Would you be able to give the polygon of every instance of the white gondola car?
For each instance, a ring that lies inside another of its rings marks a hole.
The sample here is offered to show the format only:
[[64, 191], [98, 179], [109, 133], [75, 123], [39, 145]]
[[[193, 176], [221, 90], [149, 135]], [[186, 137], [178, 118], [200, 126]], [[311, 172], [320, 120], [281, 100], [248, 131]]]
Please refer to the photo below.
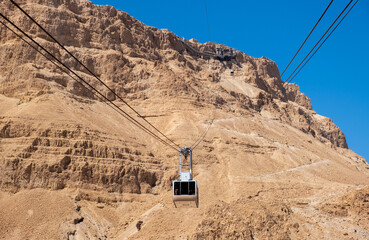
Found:
[[[197, 183], [197, 181], [192, 179], [192, 148], [181, 148], [180, 152], [179, 161], [179, 179], [173, 181], [173, 202], [176, 208], [177, 207], [176, 202], [182, 201], [189, 202], [191, 201], [196, 203], [196, 207], [200, 206], [199, 205], [199, 193]], [[182, 155], [185, 157], [184, 162], [186, 164], [183, 164], [182, 159]], [[189, 171], [183, 171], [183, 168], [187, 168]], [[189, 156], [189, 161], [188, 159]]]

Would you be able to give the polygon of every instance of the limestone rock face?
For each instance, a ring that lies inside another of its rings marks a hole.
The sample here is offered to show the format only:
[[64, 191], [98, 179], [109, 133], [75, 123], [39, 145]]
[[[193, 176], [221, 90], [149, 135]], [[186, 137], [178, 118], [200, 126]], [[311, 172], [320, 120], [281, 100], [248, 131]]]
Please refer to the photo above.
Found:
[[[368, 183], [368, 166], [363, 158], [349, 150], [343, 133], [330, 119], [319, 115], [313, 110], [309, 98], [300, 91], [298, 85], [282, 83], [277, 64], [266, 57], [255, 58], [235, 49], [233, 61], [215, 59], [198, 53], [205, 52], [216, 53], [216, 48], [228, 46], [210, 42], [202, 44], [194, 39], [184, 40], [167, 30], [147, 26], [128, 14], [109, 6], [97, 6], [86, 0], [42, 0], [32, 1], [18, 0], [19, 5], [34, 18], [109, 87], [131, 105], [145, 118], [181, 146], [191, 146], [212, 122], [209, 133], [194, 153], [194, 175], [200, 186], [200, 208], [189, 211], [185, 209], [173, 209], [171, 203], [171, 181], [177, 178], [177, 152], [161, 144], [120, 115], [84, 86], [39, 54], [1, 24], [0, 33], [0, 216], [9, 216], [9, 221], [0, 217], [0, 235], [6, 238], [37, 239], [43, 230], [47, 239], [81, 239], [86, 238], [115, 239], [146, 239], [154, 236], [159, 239], [185, 238], [190, 239], [276, 239], [311, 239], [357, 237], [351, 230], [359, 220], [360, 226], [368, 226], [364, 212], [356, 209], [363, 200], [354, 197], [349, 199], [356, 210], [345, 216], [352, 217], [339, 229], [332, 227], [338, 224], [329, 209], [341, 207], [341, 203], [328, 201], [357, 190]], [[0, 11], [81, 77], [142, 124], [147, 124], [36, 26], [9, 1], [0, 1]], [[66, 218], [58, 210], [52, 222], [43, 217], [42, 209], [37, 202], [37, 195], [42, 195], [42, 205], [48, 202], [57, 209], [59, 204], [65, 204]], [[13, 216], [11, 210], [17, 202], [24, 206]], [[362, 227], [359, 238], [365, 239], [369, 232]], [[44, 231], [47, 224], [58, 231]], [[33, 220], [38, 229], [24, 226], [25, 221], [30, 227]], [[330, 224], [322, 225], [317, 219], [323, 219]], [[31, 202], [23, 204], [28, 195]]]
[[289, 84], [286, 88], [286, 96], [289, 101], [295, 102], [300, 105], [306, 108], [306, 109], [311, 110], [312, 108], [310, 100], [308, 97], [300, 92], [299, 89], [298, 85], [293, 84]]
[[[208, 100], [212, 100], [218, 96], [209, 93], [200, 88], [213, 88], [217, 86], [208, 80], [218, 80], [229, 81], [229, 70], [227, 66], [216, 60], [203, 59], [186, 47], [180, 38], [167, 30], [160, 30], [156, 28], [147, 26], [125, 13], [108, 6], [96, 6], [88, 1], [66, 1], [40, 1], [36, 4], [19, 1], [29, 13], [37, 8], [35, 19], [39, 22], [109, 86], [120, 95], [124, 95], [131, 100], [138, 99], [154, 98], [160, 95], [170, 96], [177, 95], [190, 95], [196, 100], [210, 94]], [[0, 41], [2, 54], [0, 59], [1, 73], [1, 91], [5, 96], [21, 98], [28, 98], [52, 91], [49, 83], [54, 82], [77, 95], [88, 97], [94, 96], [72, 80], [35, 51], [31, 50], [12, 33], [2, 28]], [[259, 111], [266, 105], [276, 104], [272, 100], [278, 100], [289, 105], [295, 103], [308, 110], [312, 110], [310, 99], [299, 91], [298, 85], [288, 84], [284, 88], [276, 63], [264, 57], [259, 59], [251, 57], [244, 53], [236, 50], [235, 78], [238, 83], [246, 83], [257, 88], [261, 93], [256, 96], [250, 96], [243, 94], [242, 98], [234, 99], [227, 88], [220, 93], [226, 97], [228, 102], [243, 104], [252, 109]], [[8, 9], [7, 14], [14, 22], [30, 32], [32, 36], [45, 44], [51, 52], [60, 57], [63, 62], [79, 71], [87, 73], [84, 69], [46, 36], [44, 32], [32, 23], [8, 2], [2, 2], [3, 9]], [[327, 125], [321, 124], [313, 129], [323, 142], [327, 140], [336, 146], [347, 147], [344, 136], [340, 130], [332, 125], [328, 130], [321, 130]], [[222, 45], [213, 43], [201, 44], [196, 41], [191, 41], [193, 47], [201, 51], [214, 51]], [[95, 86], [112, 98], [104, 87], [98, 84], [88, 73], [85, 77]], [[294, 125], [302, 130], [314, 127], [306, 120], [304, 124]], [[293, 115], [288, 114], [289, 122], [294, 123], [293, 119], [301, 114]], [[276, 114], [281, 115], [278, 109]]]

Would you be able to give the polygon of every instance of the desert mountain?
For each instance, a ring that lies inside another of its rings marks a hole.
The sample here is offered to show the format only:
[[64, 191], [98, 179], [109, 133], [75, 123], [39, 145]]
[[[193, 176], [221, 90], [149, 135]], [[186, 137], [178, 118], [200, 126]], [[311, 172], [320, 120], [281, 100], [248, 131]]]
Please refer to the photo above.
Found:
[[[177, 178], [178, 152], [162, 144], [135, 126], [30, 47], [1, 24], [0, 33], [0, 238], [7, 239], [369, 239], [369, 167], [366, 161], [348, 148], [344, 134], [330, 119], [320, 115], [313, 110], [309, 98], [294, 84], [283, 85], [276, 63], [266, 57], [255, 58], [235, 49], [233, 60], [221, 60], [198, 53], [205, 52], [216, 53], [216, 49], [229, 47], [211, 42], [202, 44], [193, 39], [184, 40], [167, 30], [147, 26], [126, 13], [109, 6], [97, 6], [86, 0], [47, 0], [29, 1], [20, 0], [16, 2], [112, 89], [155, 126], [181, 146], [191, 146], [212, 122], [208, 134], [194, 151], [194, 178], [198, 181], [200, 194], [200, 208], [174, 208], [171, 199], [171, 181]], [[8, 0], [0, 0], [0, 10], [3, 14], [96, 88], [143, 124], [142, 120], [110, 92]]]

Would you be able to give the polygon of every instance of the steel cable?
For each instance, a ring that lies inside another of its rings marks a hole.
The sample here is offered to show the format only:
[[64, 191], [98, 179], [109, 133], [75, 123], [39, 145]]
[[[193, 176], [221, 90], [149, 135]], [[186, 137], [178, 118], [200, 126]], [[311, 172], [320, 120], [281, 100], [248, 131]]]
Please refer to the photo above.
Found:
[[[0, 14], [1, 18], [2, 17], [9, 23], [24, 35], [35, 44], [53, 58], [60, 64], [67, 69], [72, 73], [81, 81], [85, 83], [91, 89], [85, 88], [91, 91], [93, 90], [101, 97], [112, 104], [115, 108], [119, 109], [120, 113], [124, 117], [132, 123], [156, 139], [169, 147], [173, 148], [176, 152], [177, 151], [179, 150], [177, 149], [159, 137], [136, 120], [136, 119], [132, 118], [131, 116], [110, 100], [99, 91], [95, 88], [89, 83], [72, 70], [57, 58], [42, 46], [26, 33], [17, 26], [5, 16], [1, 13]], [[24, 40], [27, 44], [31, 45], [29, 43], [22, 38], [20, 39]], [[56, 62], [51, 61], [55, 66]], [[9, 27], [4, 24], [2, 25], [6, 26], [9, 30]], [[44, 54], [41, 54], [45, 57], [49, 60]], [[79, 83], [81, 84], [85, 87], [81, 82]], [[16, 35], [20, 37], [17, 33]], [[36, 49], [34, 46], [32, 47]], [[36, 50], [40, 52], [38, 49]], [[61, 68], [60, 66], [57, 68]], [[108, 105], [112, 107], [112, 106], [108, 104]]]
[[284, 70], [281, 75], [281, 78], [285, 72], [288, 68], [297, 55], [308, 39], [312, 33], [323, 17], [329, 8], [330, 6], [333, 2], [333, 0], [331, 0], [331, 1], [328, 6], [327, 6], [325, 10], [316, 23], [313, 28], [305, 39], [304, 41], [301, 45], [298, 50], [293, 57]]
[[316, 53], [322, 46], [331, 35], [341, 23], [353, 8], [355, 6], [358, 1], [359, 0], [357, 0], [348, 11], [344, 16], [334, 28], [330, 33], [324, 40], [320, 45], [309, 58], [296, 73], [291, 79], [290, 81], [292, 81], [296, 76], [305, 66]]
[[294, 74], [297, 70], [309, 56], [314, 50], [316, 47], [321, 41], [329, 31], [336, 22], [349, 6], [353, 0], [350, 0], [350, 1], [346, 6], [341, 12], [339, 15], [330, 26], [319, 40], [310, 51], [297, 67], [295, 69], [287, 79], [285, 82], [285, 84], [290, 82], [289, 80]]
[[112, 89], [106, 84], [95, 74], [88, 68], [78, 59], [68, 50], [57, 40], [47, 31], [33, 18], [24, 10], [13, 0], [10, 0], [13, 4], [38, 26], [41, 29], [56, 43], [74, 59], [82, 66], [92, 75], [101, 83], [120, 100], [148, 124], [165, 138], [177, 147], [180, 148], [180, 146], [168, 137], [154, 126], [132, 107], [120, 96]]

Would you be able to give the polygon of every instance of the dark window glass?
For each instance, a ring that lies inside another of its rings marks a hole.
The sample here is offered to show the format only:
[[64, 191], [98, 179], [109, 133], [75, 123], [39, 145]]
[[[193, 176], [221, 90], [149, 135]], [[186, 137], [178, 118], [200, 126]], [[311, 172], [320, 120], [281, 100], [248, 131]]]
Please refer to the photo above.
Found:
[[193, 181], [189, 182], [189, 195], [195, 195], [195, 183], [196, 182]]
[[189, 194], [188, 191], [188, 184], [189, 186], [188, 182], [181, 182], [181, 192], [180, 190], [182, 196], [183, 195], [188, 195]]
[[180, 182], [174, 182], [174, 195], [180, 195]]

